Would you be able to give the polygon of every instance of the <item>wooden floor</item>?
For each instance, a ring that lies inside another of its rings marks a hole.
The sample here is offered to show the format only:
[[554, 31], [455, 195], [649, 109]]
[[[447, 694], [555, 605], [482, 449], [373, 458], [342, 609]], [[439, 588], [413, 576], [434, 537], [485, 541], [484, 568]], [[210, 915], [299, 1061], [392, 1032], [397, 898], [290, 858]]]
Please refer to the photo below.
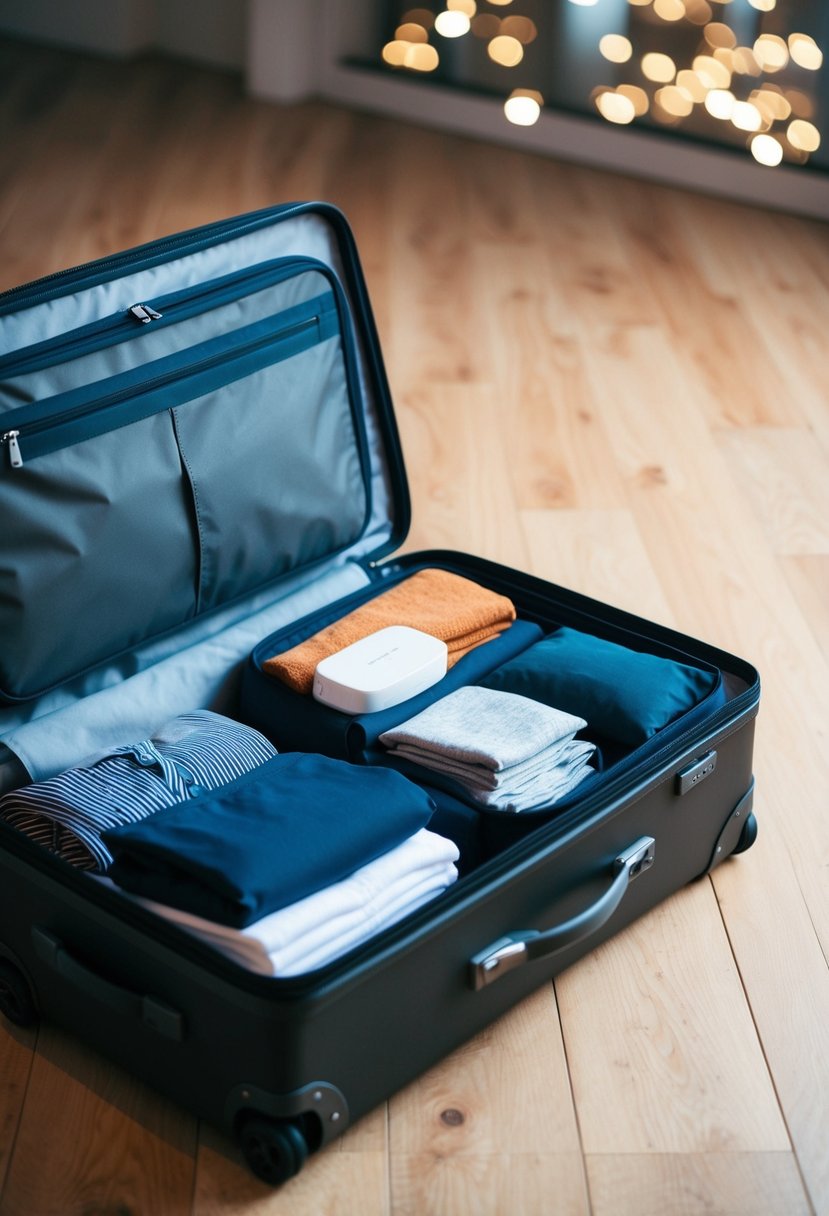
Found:
[[0, 288], [180, 229], [280, 201], [318, 196], [342, 205], [355, 230], [375, 304], [408, 463], [415, 511], [410, 546], [448, 545], [504, 561], [708, 639], [757, 663], [765, 681], [756, 748], [758, 843], [600, 948], [351, 1130], [281, 1191], [271, 1192], [248, 1175], [231, 1144], [51, 1027], [28, 1033], [0, 1025], [0, 1212], [5, 1216], [228, 1216], [380, 1216], [526, 1216], [829, 1213], [829, 228], [317, 104], [284, 109], [245, 99], [236, 78], [161, 61], [125, 65], [0, 44]]

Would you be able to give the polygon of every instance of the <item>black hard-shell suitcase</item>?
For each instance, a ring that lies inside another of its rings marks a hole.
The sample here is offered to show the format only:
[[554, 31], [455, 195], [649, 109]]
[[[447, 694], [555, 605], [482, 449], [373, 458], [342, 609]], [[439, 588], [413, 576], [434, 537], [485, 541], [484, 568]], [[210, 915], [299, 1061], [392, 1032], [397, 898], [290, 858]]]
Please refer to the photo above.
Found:
[[281, 1182], [358, 1118], [599, 942], [754, 840], [752, 745], [760, 682], [751, 664], [718, 649], [515, 570], [460, 553], [441, 551], [393, 556], [407, 533], [409, 507], [403, 462], [370, 306], [351, 233], [337, 209], [318, 203], [277, 207], [182, 234], [16, 289], [0, 297], [0, 506], [5, 520], [0, 548], [0, 768], [7, 786], [38, 775], [39, 756], [66, 768], [106, 741], [140, 739], [175, 712], [206, 705], [244, 718], [290, 748], [310, 746], [262, 673], [262, 646], [304, 636], [417, 569], [438, 566], [510, 596], [520, 616], [548, 631], [562, 625], [713, 673], [716, 691], [642, 744], [608, 752], [603, 771], [560, 805], [523, 814], [481, 812], [465, 849], [462, 877], [438, 898], [333, 963], [291, 979], [256, 975], [0, 822], [0, 1009], [15, 1023], [50, 1018], [239, 1141], [252, 1170], [270, 1182]]

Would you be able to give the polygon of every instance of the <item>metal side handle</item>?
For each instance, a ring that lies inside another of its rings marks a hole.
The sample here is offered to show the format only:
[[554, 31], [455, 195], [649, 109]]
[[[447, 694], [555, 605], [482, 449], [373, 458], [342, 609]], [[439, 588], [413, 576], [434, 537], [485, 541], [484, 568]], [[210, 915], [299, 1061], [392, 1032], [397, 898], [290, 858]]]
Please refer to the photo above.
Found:
[[58, 974], [90, 997], [107, 1005], [118, 1013], [136, 1018], [164, 1037], [180, 1042], [184, 1040], [185, 1020], [181, 1013], [158, 998], [132, 991], [105, 978], [74, 957], [60, 939], [42, 926], [34, 925], [31, 930], [33, 944], [39, 957]]
[[652, 865], [654, 860], [655, 842], [652, 837], [642, 837], [617, 856], [612, 863], [613, 878], [607, 890], [592, 904], [569, 920], [546, 931], [531, 930], [508, 933], [475, 955], [469, 962], [469, 977], [471, 985], [478, 991], [524, 963], [547, 957], [588, 937], [607, 922], [619, 906], [631, 882]]

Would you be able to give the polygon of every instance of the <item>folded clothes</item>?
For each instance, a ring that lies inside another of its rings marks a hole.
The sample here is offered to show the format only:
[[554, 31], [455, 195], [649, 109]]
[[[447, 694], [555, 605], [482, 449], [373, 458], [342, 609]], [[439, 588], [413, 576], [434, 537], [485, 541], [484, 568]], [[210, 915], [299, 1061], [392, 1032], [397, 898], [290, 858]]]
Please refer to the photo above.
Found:
[[115, 857], [109, 875], [123, 889], [224, 924], [241, 928], [338, 881], [409, 837], [427, 824], [435, 807], [430, 797], [416, 785], [391, 769], [363, 768], [315, 754], [289, 753], [277, 755], [254, 771], [217, 791], [135, 824], [107, 831], [103, 837]]
[[266, 673], [279, 679], [297, 692], [311, 695], [315, 667], [323, 659], [389, 625], [408, 625], [447, 642], [449, 667], [466, 653], [504, 631], [516, 617], [514, 605], [508, 598], [495, 593], [466, 578], [441, 569], [426, 569], [417, 572], [297, 645], [264, 661], [262, 667]]
[[266, 975], [291, 976], [325, 965], [398, 921], [449, 887], [457, 879], [458, 848], [450, 841], [424, 828], [344, 879], [268, 915], [242, 929], [234, 929], [150, 900], [134, 896], [142, 905], [172, 921], [249, 969]]
[[178, 716], [159, 730], [149, 739], [121, 746], [87, 759], [83, 765], [46, 780], [21, 787], [0, 798], [0, 816], [17, 829], [77, 867], [105, 872], [113, 857], [100, 837], [104, 830], [138, 822], [159, 811], [226, 784], [276, 755], [276, 748], [258, 731], [211, 711], [200, 710]]
[[591, 731], [630, 746], [636, 746], [692, 707], [715, 688], [717, 674], [651, 654], [642, 652], [563, 626], [484, 678], [481, 683], [488, 688], [512, 692], [551, 705], [566, 706], [573, 714], [582, 715], [590, 722]]
[[382, 734], [380, 739], [394, 757], [406, 759], [453, 778], [479, 803], [500, 810], [521, 811], [552, 804], [571, 791], [592, 769], [588, 766], [595, 745], [574, 738], [576, 732], [586, 726], [586, 720], [517, 695], [473, 686], [456, 690], [402, 724]]

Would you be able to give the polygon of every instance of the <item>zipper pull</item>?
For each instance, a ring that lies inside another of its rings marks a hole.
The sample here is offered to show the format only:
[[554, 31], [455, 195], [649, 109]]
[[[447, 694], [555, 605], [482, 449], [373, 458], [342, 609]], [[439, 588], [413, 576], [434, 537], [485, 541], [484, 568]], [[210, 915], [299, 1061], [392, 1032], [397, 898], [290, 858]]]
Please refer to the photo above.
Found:
[[23, 462], [18, 440], [19, 430], [11, 430], [2, 435], [2, 442], [7, 442], [9, 449], [11, 468], [22, 468]]
[[137, 320], [145, 324], [157, 319], [160, 319], [162, 315], [147, 304], [138, 303], [130, 307], [128, 311]]

